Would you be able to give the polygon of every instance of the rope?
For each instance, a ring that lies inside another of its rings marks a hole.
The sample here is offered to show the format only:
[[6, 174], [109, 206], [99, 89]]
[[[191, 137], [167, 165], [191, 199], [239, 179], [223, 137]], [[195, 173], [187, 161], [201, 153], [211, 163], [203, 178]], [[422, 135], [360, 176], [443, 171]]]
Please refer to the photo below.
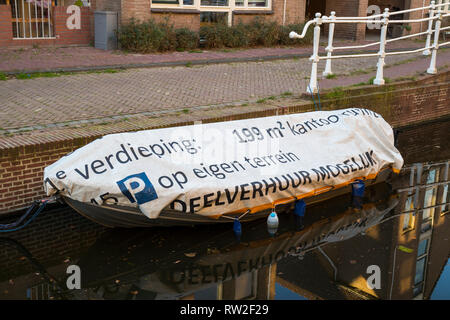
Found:
[[7, 229], [15, 227], [21, 223], [34, 209], [38, 203], [36, 200], [29, 208], [24, 215], [21, 216], [16, 222], [8, 224], [0, 224], [0, 229]]
[[[31, 218], [22, 225], [18, 227], [12, 229], [0, 230], [0, 233], [5, 233], [10, 232], [17, 231], [22, 229], [32, 222], [42, 211], [45, 207], [46, 205], [49, 201], [47, 198], [46, 200], [42, 200], [42, 201], [38, 209], [31, 217]], [[0, 225], [2, 229], [6, 226], [16, 226], [21, 222], [23, 221], [24, 217], [26, 217], [32, 210], [30, 209], [32, 209], [36, 206], [37, 202], [36, 202], [28, 209], [27, 213], [14, 223], [9, 224], [5, 225]]]
[[311, 89], [309, 84], [308, 83], [308, 87], [312, 97], [313, 102], [315, 107], [315, 111], [319, 110], [318, 109], [313, 95], [312, 89]]
[[318, 84], [317, 85], [318, 92], [316, 93], [318, 93], [318, 97], [319, 111], [321, 111], [321, 106], [322, 108], [320, 99], [320, 95], [319, 91], [320, 93], [320, 88]]
[[248, 210], [238, 218], [239, 220], [249, 213], [251, 210], [250, 209]]

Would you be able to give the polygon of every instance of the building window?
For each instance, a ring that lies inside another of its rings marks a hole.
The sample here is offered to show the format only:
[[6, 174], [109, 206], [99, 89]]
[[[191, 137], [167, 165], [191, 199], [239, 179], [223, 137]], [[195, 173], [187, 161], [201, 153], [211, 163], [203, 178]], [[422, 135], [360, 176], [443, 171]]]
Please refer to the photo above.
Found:
[[[428, 208], [426, 207], [432, 207], [436, 205], [437, 186], [426, 188], [424, 199], [423, 207], [428, 209], [424, 209], [422, 213], [422, 233], [426, 232], [431, 229], [432, 225], [432, 220], [436, 208]], [[439, 178], [439, 168], [434, 168], [429, 171], [427, 179], [426, 184], [431, 184], [437, 182]]]
[[12, 14], [12, 21], [13, 39], [37, 39], [52, 38], [54, 37], [53, 28], [53, 6], [51, 0], [13, 0], [15, 1], [10, 1]]
[[179, 4], [179, 0], [152, 0], [152, 3], [159, 4]]
[[[435, 205], [436, 203], [436, 188], [430, 188], [425, 191], [424, 206], [424, 208], [430, 207]], [[423, 220], [425, 221], [431, 218], [431, 217], [434, 212], [435, 208], [429, 208], [423, 210]]]
[[228, 6], [228, 0], [201, 0], [201, 6]]
[[203, 0], [196, 1], [192, 0], [152, 0], [152, 4], [155, 4], [154, 8], [164, 8], [173, 9], [182, 8], [188, 5], [190, 8], [194, 8], [200, 11], [211, 11], [222, 12], [226, 9], [230, 9], [230, 12], [232, 7], [236, 7], [240, 10], [271, 10], [271, 0]]
[[[414, 199], [413, 195], [409, 195], [405, 203], [404, 211], [407, 212], [404, 214], [403, 223], [403, 231], [407, 231], [413, 229], [414, 229], [415, 219], [415, 212], [411, 210], [414, 210]], [[408, 211], [412, 211], [413, 212], [408, 212]]]
[[415, 297], [422, 293], [423, 289], [423, 282], [419, 283], [418, 285], [414, 287], [413, 292], [414, 297]]
[[422, 259], [417, 260], [416, 266], [415, 279], [414, 283], [415, 287], [420, 285], [423, 281], [424, 280], [425, 268], [426, 257], [420, 258]]
[[267, 0], [248, 0], [248, 7], [267, 7]]
[[201, 12], [200, 15], [200, 20], [201, 26], [216, 23], [226, 23], [227, 21], [228, 13], [224, 12]]
[[449, 201], [450, 196], [449, 198], [448, 188], [448, 184], [446, 184], [443, 189], [442, 201], [441, 202], [441, 203], [445, 204], [441, 206], [441, 213], [442, 215], [448, 212], [449, 205], [445, 203], [448, 203]]
[[417, 256], [419, 257], [425, 255], [427, 252], [428, 243], [428, 239], [425, 239], [421, 240], [418, 247], [418, 251]]
[[418, 246], [416, 266], [413, 291], [414, 297], [415, 297], [422, 293], [423, 291], [425, 274], [426, 270], [426, 265], [428, 253], [429, 245], [429, 238], [425, 238], [420, 241]]

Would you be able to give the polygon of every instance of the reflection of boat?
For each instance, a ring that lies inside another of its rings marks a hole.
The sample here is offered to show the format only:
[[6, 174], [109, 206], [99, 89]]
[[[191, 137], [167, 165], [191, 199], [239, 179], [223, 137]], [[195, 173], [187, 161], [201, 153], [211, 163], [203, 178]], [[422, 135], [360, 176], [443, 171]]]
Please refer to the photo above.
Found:
[[363, 180], [369, 185], [384, 181], [392, 171], [398, 173], [403, 164], [403, 159], [395, 147], [392, 128], [381, 116], [367, 109], [354, 108], [334, 111], [323, 111], [180, 127], [107, 135], [71, 153], [45, 169], [44, 176], [44, 185], [48, 195], [59, 195], [79, 213], [103, 225], [125, 227], [195, 224], [230, 222], [237, 218], [243, 221], [267, 216], [277, 206], [281, 211], [296, 201], [304, 200], [309, 204], [331, 198], [349, 192], [353, 183]]
[[291, 214], [280, 215], [280, 227], [275, 237], [268, 236], [265, 222], [255, 221], [246, 225], [241, 241], [237, 242], [228, 227], [219, 225], [199, 227], [195, 229], [180, 228], [175, 231], [168, 229], [158, 229], [151, 233], [147, 229], [131, 230], [126, 229], [110, 231], [92, 247], [77, 263], [83, 271], [82, 288], [101, 289], [110, 292], [109, 298], [124, 298], [133, 290], [153, 299], [171, 299], [180, 298], [231, 280], [235, 280], [267, 267], [289, 255], [300, 255], [331, 242], [343, 241], [359, 234], [369, 228], [382, 222], [384, 217], [398, 204], [397, 197], [385, 197], [388, 186], [380, 183], [377, 188], [375, 201], [364, 205], [360, 211], [348, 207], [349, 198], [344, 196], [333, 199], [326, 203], [311, 206], [308, 212], [310, 221], [305, 221], [305, 227], [299, 231], [294, 221], [295, 216]]

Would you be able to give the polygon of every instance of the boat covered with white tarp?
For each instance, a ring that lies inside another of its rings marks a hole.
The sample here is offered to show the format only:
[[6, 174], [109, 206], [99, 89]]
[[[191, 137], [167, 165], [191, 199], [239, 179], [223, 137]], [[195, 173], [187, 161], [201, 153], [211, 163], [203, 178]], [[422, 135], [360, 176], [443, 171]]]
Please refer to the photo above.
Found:
[[47, 195], [59, 195], [78, 212], [104, 225], [129, 227], [140, 226], [228, 222], [237, 217], [249, 220], [265, 216], [277, 206], [285, 207], [302, 198], [307, 202], [323, 200], [350, 191], [352, 182], [362, 180], [368, 185], [384, 181], [392, 172], [398, 173], [403, 164], [403, 158], [395, 146], [393, 128], [378, 114], [368, 109], [352, 108], [339, 110], [313, 112], [168, 128], [139, 131], [106, 135], [72, 152], [46, 168], [44, 172], [44, 187]]

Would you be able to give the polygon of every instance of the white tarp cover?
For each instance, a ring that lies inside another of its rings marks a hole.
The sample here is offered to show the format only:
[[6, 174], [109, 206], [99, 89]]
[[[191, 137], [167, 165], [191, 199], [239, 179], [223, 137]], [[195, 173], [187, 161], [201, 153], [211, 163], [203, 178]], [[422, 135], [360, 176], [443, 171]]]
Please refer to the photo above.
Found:
[[258, 207], [293, 197], [301, 198], [319, 190], [329, 190], [331, 186], [341, 186], [357, 178], [365, 177], [372, 178], [384, 167], [390, 167], [396, 172], [401, 169], [403, 162], [402, 156], [394, 146], [393, 130], [381, 116], [368, 109], [353, 108], [340, 110], [315, 112], [170, 128], [107, 135], [67, 155], [44, 170], [44, 187], [48, 195], [59, 193], [78, 201], [99, 204], [105, 203], [139, 207], [143, 214], [150, 218], [157, 218], [165, 207], [190, 214], [194, 213], [209, 216], [215, 216], [248, 208], [257, 211]]

